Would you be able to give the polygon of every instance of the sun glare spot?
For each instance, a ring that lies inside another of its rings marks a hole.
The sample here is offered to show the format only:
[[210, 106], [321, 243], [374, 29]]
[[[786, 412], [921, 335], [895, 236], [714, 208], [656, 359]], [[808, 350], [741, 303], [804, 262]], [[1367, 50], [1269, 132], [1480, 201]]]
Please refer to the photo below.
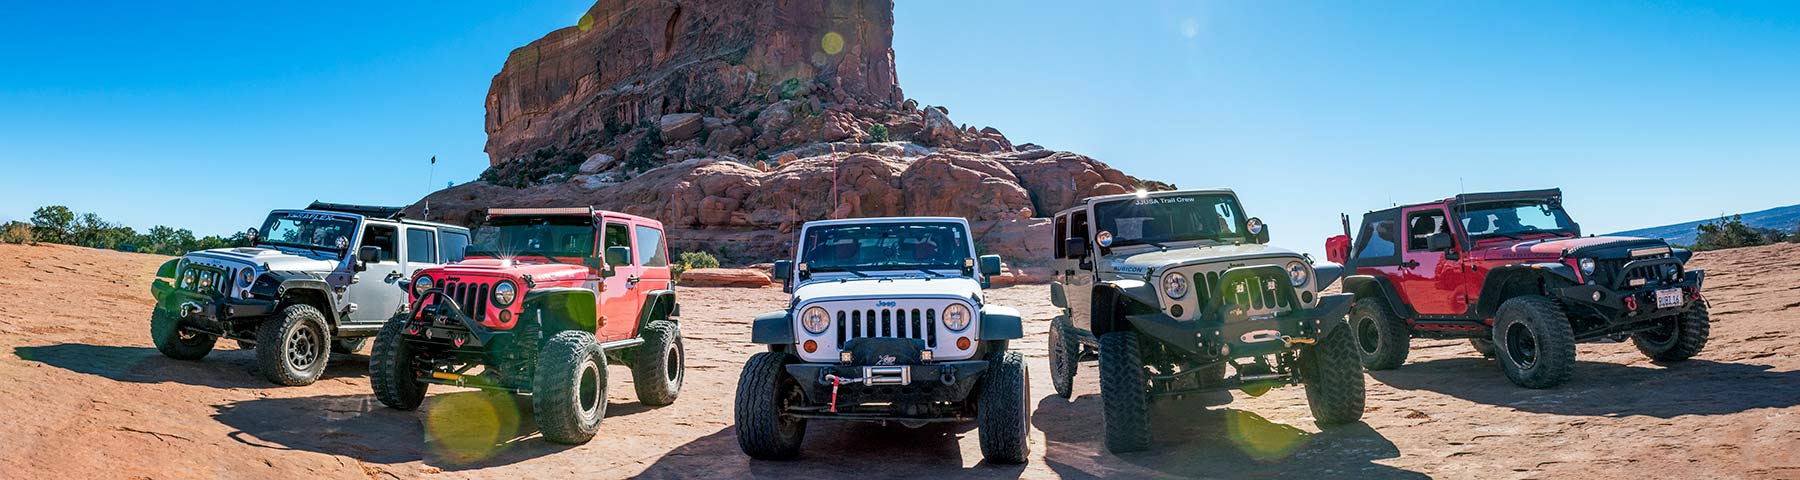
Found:
[[427, 446], [439, 457], [455, 463], [471, 463], [490, 458], [508, 446], [509, 442], [518, 436], [520, 421], [519, 411], [511, 396], [469, 392], [459, 392], [437, 397], [429, 411], [425, 423]]
[[585, 14], [580, 17], [577, 25], [578, 29], [583, 32], [587, 32], [593, 28], [595, 21], [591, 14]]
[[843, 36], [836, 32], [828, 32], [821, 38], [821, 46], [823, 51], [829, 55], [835, 55], [841, 52], [845, 45], [845, 40]]

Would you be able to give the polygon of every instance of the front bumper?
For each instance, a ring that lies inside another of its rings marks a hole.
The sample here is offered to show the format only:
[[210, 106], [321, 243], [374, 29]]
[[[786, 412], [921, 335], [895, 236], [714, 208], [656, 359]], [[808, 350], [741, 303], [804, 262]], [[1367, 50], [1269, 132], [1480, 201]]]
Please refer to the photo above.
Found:
[[[1572, 307], [1587, 307], [1595, 310], [1612, 325], [1622, 325], [1684, 313], [1694, 308], [1704, 301], [1700, 293], [1705, 274], [1703, 270], [1686, 271], [1680, 282], [1631, 287], [1623, 285], [1611, 286], [1596, 284], [1582, 284], [1565, 288], [1560, 291], [1561, 301]], [[1657, 308], [1656, 291], [1679, 288], [1682, 298], [1680, 305], [1663, 308]]]
[[184, 327], [224, 336], [234, 330], [231, 325], [239, 320], [256, 319], [270, 315], [276, 307], [276, 301], [257, 299], [240, 299], [206, 294], [178, 289], [166, 281], [158, 279], [152, 285], [152, 296], [157, 299], [157, 308], [171, 312], [181, 318], [181, 323]]
[[833, 404], [834, 381], [837, 392], [835, 406], [840, 408], [862, 404], [879, 403], [916, 405], [940, 402], [960, 402], [968, 397], [990, 364], [984, 360], [928, 361], [921, 354], [926, 351], [924, 343], [916, 339], [875, 337], [850, 340], [845, 346], [850, 361], [836, 364], [822, 363], [799, 363], [786, 365], [786, 370], [800, 385], [808, 403], [816, 405]]
[[1126, 317], [1138, 331], [1195, 355], [1219, 358], [1239, 358], [1277, 353], [1292, 348], [1293, 344], [1310, 343], [1343, 319], [1351, 307], [1353, 296], [1349, 294], [1323, 295], [1315, 307], [1297, 309], [1271, 316], [1228, 320], [1225, 315], [1217, 314], [1193, 320], [1178, 320], [1161, 313], [1130, 315]]
[[[511, 335], [511, 330], [496, 330], [485, 326], [473, 318], [463, 313], [463, 308], [449, 295], [439, 289], [432, 289], [414, 299], [406, 313], [401, 313], [407, 323], [406, 334], [410, 341], [441, 344], [454, 348], [479, 349], [496, 343]], [[425, 300], [434, 296], [438, 298], [429, 306], [421, 306]]]

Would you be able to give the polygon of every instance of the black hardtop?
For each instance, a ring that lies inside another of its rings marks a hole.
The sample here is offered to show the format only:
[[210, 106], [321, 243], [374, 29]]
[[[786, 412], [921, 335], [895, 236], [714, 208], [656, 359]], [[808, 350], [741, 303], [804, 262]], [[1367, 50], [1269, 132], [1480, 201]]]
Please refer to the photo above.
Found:
[[1399, 205], [1386, 208], [1372, 210], [1367, 213], [1384, 213], [1401, 209], [1440, 204], [1458, 205], [1516, 200], [1528, 200], [1552, 198], [1560, 201], [1562, 194], [1560, 188], [1550, 188], [1550, 189], [1468, 193], [1460, 194], [1453, 197], [1433, 201]]

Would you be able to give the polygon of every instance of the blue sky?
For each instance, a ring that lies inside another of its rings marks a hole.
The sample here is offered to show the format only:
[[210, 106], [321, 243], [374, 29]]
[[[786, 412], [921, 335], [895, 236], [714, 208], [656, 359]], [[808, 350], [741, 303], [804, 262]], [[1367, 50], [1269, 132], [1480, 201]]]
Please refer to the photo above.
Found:
[[[1596, 234], [1800, 202], [1800, 8], [1788, 3], [1516, 2], [1154, 2], [1098, 6], [1091, 2], [948, 2], [902, 0], [897, 7], [895, 46], [901, 83], [908, 97], [949, 108], [954, 121], [998, 128], [1014, 140], [1088, 154], [1133, 174], [1188, 187], [1235, 187], [1252, 213], [1269, 221], [1277, 243], [1317, 252], [1324, 237], [1338, 230], [1337, 214], [1482, 190], [1563, 187], [1571, 212]], [[402, 205], [449, 181], [471, 181], [485, 166], [482, 101], [507, 52], [578, 18], [590, 1], [285, 4], [210, 2], [174, 6], [137, 2], [75, 6], [13, 5], [0, 23], [0, 219], [24, 219], [37, 205], [62, 204], [143, 229], [161, 223], [219, 235], [252, 225], [267, 209], [302, 205], [312, 199]], [[426, 158], [441, 160], [430, 182]]]

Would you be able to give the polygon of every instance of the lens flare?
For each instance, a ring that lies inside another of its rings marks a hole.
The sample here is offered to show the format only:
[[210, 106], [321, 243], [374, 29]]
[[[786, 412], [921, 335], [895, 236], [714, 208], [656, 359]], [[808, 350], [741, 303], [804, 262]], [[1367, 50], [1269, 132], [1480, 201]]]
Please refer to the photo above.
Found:
[[591, 14], [585, 14], [580, 17], [577, 26], [580, 32], [585, 32], [589, 31], [593, 28], [595, 21]]
[[512, 396], [488, 392], [459, 392], [435, 397], [424, 422], [427, 447], [438, 457], [448, 462], [468, 464], [490, 458], [507, 448], [512, 440], [520, 435], [521, 416]]
[[1227, 410], [1225, 420], [1228, 438], [1244, 453], [1255, 460], [1267, 462], [1286, 459], [1308, 443], [1310, 435], [1296, 428], [1271, 422], [1251, 412], [1232, 410]]
[[829, 55], [835, 55], [843, 51], [845, 44], [845, 40], [843, 36], [836, 32], [828, 32], [821, 38], [821, 46], [823, 51]]

